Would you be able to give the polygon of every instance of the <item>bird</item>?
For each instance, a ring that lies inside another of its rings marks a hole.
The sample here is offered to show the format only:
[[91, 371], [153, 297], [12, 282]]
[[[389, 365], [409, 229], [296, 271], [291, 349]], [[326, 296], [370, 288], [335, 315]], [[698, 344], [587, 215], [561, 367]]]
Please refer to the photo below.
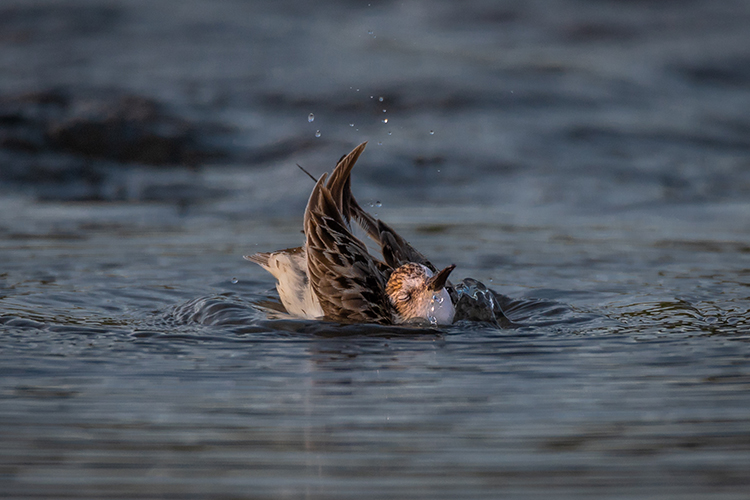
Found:
[[[275, 277], [280, 300], [290, 315], [306, 319], [322, 319], [342, 323], [399, 324], [417, 322], [427, 322], [434, 326], [452, 324], [455, 314], [456, 294], [447, 279], [456, 266], [452, 264], [439, 271], [434, 265], [387, 224], [369, 214], [358, 204], [351, 191], [351, 170], [368, 143], [364, 142], [339, 160], [330, 175], [324, 173], [317, 179], [308, 201], [303, 218], [304, 246], [249, 255], [244, 258], [259, 265]], [[352, 233], [352, 221], [360, 226], [380, 249], [382, 259], [371, 255], [364, 243]]]

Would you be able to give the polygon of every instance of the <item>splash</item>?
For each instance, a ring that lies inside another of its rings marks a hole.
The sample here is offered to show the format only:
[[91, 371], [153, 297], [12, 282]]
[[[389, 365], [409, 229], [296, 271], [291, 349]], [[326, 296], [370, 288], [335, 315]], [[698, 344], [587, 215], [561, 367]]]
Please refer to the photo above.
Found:
[[456, 309], [456, 320], [463, 319], [474, 321], [497, 323], [501, 323], [507, 320], [495, 293], [480, 282], [471, 278], [467, 278], [455, 286], [455, 288], [458, 298], [455, 305]]
[[433, 293], [430, 308], [428, 313], [427, 318], [431, 326], [436, 327], [438, 326], [438, 322], [436, 314], [436, 309], [442, 304], [443, 300], [437, 293]]

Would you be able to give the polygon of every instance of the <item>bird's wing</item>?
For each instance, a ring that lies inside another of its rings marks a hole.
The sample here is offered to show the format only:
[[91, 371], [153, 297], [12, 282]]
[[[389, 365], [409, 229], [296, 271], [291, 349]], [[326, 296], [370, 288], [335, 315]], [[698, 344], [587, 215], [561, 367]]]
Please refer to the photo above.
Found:
[[386, 267], [394, 269], [409, 262], [415, 262], [425, 265], [434, 272], [438, 271], [431, 262], [386, 224], [370, 215], [358, 204], [351, 191], [351, 172], [357, 160], [365, 148], [368, 142], [364, 142], [355, 148], [338, 162], [326, 184], [331, 194], [333, 200], [347, 225], [354, 219], [373, 241], [379, 245]]
[[327, 181], [326, 185], [337, 208], [346, 223], [349, 224], [352, 217], [352, 205], [357, 205], [353, 197], [351, 190], [351, 172], [357, 160], [366, 147], [367, 142], [363, 142], [349, 153], [340, 159]]
[[381, 251], [385, 262], [394, 269], [406, 263], [410, 262], [414, 262], [422, 264], [429, 268], [433, 273], [437, 273], [437, 268], [422, 254], [412, 246], [389, 226], [381, 220], [377, 220], [377, 227], [379, 235], [378, 241], [381, 247]]
[[392, 323], [392, 314], [385, 290], [385, 277], [375, 261], [369, 254], [364, 244], [351, 234], [329, 189], [324, 185], [326, 173], [317, 182], [309, 200], [304, 217], [304, 229], [306, 237], [308, 271], [313, 289], [327, 318], [336, 321], [349, 323], [360, 322]]

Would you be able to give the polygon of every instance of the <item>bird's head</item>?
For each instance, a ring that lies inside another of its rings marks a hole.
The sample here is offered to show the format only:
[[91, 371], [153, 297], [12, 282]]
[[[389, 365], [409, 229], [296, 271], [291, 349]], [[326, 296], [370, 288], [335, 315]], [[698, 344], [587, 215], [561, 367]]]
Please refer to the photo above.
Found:
[[435, 325], [443, 325], [452, 323], [455, 310], [445, 286], [448, 277], [456, 265], [449, 266], [435, 274], [424, 265], [412, 262], [403, 265], [393, 271], [387, 283], [386, 290], [390, 302], [397, 311], [397, 322], [404, 322], [415, 319], [424, 319]]

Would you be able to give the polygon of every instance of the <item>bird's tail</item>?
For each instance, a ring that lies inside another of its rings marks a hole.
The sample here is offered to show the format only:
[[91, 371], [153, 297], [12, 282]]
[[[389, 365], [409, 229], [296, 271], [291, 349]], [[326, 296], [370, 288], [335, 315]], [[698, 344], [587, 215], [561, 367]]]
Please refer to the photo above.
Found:
[[269, 268], [269, 259], [272, 253], [256, 253], [252, 255], [246, 255], [242, 257], [247, 260], [255, 263], [265, 268]]

